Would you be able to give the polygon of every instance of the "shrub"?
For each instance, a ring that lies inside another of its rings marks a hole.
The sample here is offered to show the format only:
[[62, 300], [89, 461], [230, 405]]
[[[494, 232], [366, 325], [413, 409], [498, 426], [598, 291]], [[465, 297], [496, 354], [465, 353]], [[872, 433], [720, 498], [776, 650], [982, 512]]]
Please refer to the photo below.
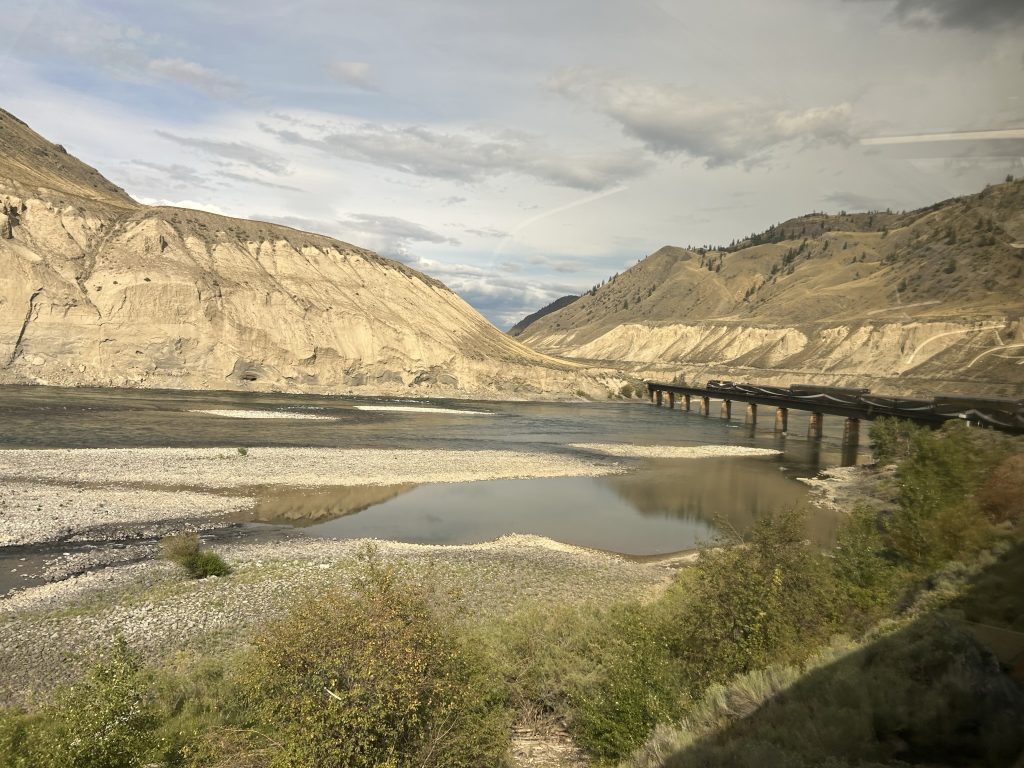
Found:
[[452, 623], [433, 611], [422, 591], [401, 579], [396, 571], [372, 563], [352, 593], [334, 592], [304, 600], [287, 618], [271, 626], [258, 638], [247, 681], [248, 699], [266, 734], [281, 746], [273, 765], [293, 767], [317, 765], [374, 766], [472, 766], [501, 764], [508, 745], [508, 729], [502, 692], [484, 657], [462, 643]]
[[176, 535], [168, 536], [161, 540], [161, 546], [164, 558], [176, 563], [185, 568], [191, 577], [198, 579], [214, 576], [224, 576], [230, 574], [230, 569], [223, 559], [216, 553], [211, 550], [202, 548], [198, 533], [183, 533]]
[[906, 420], [889, 417], [883, 417], [872, 421], [869, 431], [870, 445], [877, 464], [888, 464], [904, 460], [910, 455], [913, 449], [913, 438], [925, 428]]
[[982, 512], [992, 521], [998, 523], [1008, 522], [1015, 526], [1024, 522], [1024, 454], [1017, 454], [1007, 458], [996, 467], [985, 480], [977, 495], [977, 502]]
[[835, 589], [827, 559], [805, 541], [805, 516], [797, 509], [758, 522], [749, 545], [730, 545], [702, 551], [696, 565], [694, 581], [677, 609], [677, 632], [672, 649], [685, 665], [691, 696], [699, 696], [706, 687], [773, 662], [799, 661], [816, 642], [828, 636], [835, 625]]
[[898, 474], [900, 482], [899, 507], [884, 521], [890, 546], [905, 561], [916, 567], [927, 569], [978, 550], [991, 538], [991, 527], [972, 497], [984, 479], [1005, 454], [1005, 449], [999, 438], [992, 438], [986, 431], [971, 429], [957, 421], [949, 421], [937, 433], [921, 429], [911, 435], [911, 453], [899, 466]]
[[616, 761], [626, 757], [643, 741], [657, 724], [677, 719], [682, 710], [680, 669], [669, 654], [665, 628], [648, 612], [639, 607], [624, 607], [610, 612], [605, 618], [612, 641], [604, 653], [604, 663], [598, 676], [588, 685], [581, 686], [570, 694], [573, 710], [572, 732], [577, 742], [590, 754], [603, 761]]
[[79, 683], [57, 690], [49, 704], [36, 713], [7, 712], [0, 719], [0, 764], [14, 768], [142, 768], [156, 746], [154, 731], [157, 721], [149, 689], [149, 677], [123, 641], [119, 641], [102, 661], [90, 670]]
[[896, 564], [892, 553], [888, 550], [880, 523], [878, 513], [868, 508], [858, 507], [853, 510], [840, 526], [832, 556], [832, 568], [846, 625], [857, 630], [864, 630], [874, 621], [886, 615], [894, 608], [901, 588], [905, 582], [905, 574]]
[[479, 642], [496, 647], [511, 694], [510, 698], [521, 719], [565, 724], [577, 743], [593, 756], [605, 761], [622, 758], [641, 742], [657, 723], [674, 718], [681, 710], [679, 665], [667, 652], [668, 640], [658, 607], [629, 604], [600, 609], [594, 607], [548, 606], [526, 610], [508, 620], [482, 628]]
[[634, 397], [634, 387], [632, 383], [627, 383], [622, 385], [619, 391], [620, 396], [628, 399]]

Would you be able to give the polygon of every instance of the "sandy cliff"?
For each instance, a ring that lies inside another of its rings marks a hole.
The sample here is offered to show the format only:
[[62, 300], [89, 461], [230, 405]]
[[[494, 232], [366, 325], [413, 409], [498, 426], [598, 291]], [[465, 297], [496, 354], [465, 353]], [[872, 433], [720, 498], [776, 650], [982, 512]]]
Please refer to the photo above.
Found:
[[0, 110], [0, 383], [227, 389], [274, 389], [361, 393], [469, 396], [570, 395], [578, 389], [600, 398], [620, 383], [615, 375], [582, 370], [578, 364], [551, 359], [505, 336], [441, 283], [400, 264], [346, 243], [285, 227], [182, 209], [141, 206], [94, 170], [31, 131], [23, 122]]
[[517, 337], [539, 351], [576, 359], [617, 364], [652, 378], [681, 375], [692, 381], [721, 378], [779, 384], [802, 382], [864, 386], [880, 391], [915, 393], [954, 391], [1024, 397], [1024, 182], [996, 185], [981, 193], [908, 213], [816, 214], [790, 220], [718, 252], [665, 247], [564, 308], [542, 315]]

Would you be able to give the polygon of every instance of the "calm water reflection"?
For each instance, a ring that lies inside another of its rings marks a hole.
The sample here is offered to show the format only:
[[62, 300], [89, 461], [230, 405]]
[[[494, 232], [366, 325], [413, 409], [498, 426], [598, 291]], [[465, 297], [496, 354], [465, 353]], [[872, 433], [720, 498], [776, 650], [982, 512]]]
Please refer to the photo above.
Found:
[[[0, 448], [188, 446], [226, 447], [293, 446], [532, 450], [562, 452], [575, 442], [687, 445], [728, 444], [778, 448], [782, 457], [648, 461], [627, 475], [593, 479], [571, 478], [331, 489], [257, 489], [257, 508], [238, 520], [296, 525], [311, 536], [374, 537], [416, 542], [460, 543], [489, 540], [506, 533], [535, 533], [569, 543], [634, 554], [648, 554], [683, 550], [714, 537], [720, 524], [745, 532], [759, 518], [805, 499], [805, 487], [794, 479], [842, 462], [841, 419], [826, 419], [824, 440], [806, 441], [806, 417], [791, 411], [789, 437], [774, 435], [770, 418], [753, 430], [740, 422], [651, 407], [641, 402], [589, 403], [524, 403], [435, 400], [426, 404], [488, 412], [487, 416], [361, 411], [352, 406], [382, 400], [304, 395], [0, 387]], [[332, 421], [242, 420], [192, 412], [228, 408], [294, 411], [330, 416]], [[827, 542], [836, 523], [831, 515], [815, 511], [810, 531], [814, 539]]]

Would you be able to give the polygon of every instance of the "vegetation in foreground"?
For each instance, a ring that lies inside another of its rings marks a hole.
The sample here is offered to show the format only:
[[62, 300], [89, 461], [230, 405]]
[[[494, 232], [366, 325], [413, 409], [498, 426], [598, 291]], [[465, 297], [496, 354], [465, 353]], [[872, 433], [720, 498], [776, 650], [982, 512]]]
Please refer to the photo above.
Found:
[[16, 767], [218, 766], [500, 766], [506, 761], [512, 722], [565, 726], [597, 764], [647, 768], [678, 766], [747, 766], [1010, 765], [1024, 747], [1024, 693], [971, 633], [979, 625], [1024, 631], [1019, 586], [1024, 567], [1021, 442], [954, 423], [938, 432], [880, 420], [872, 432], [879, 462], [898, 464], [894, 474], [881, 474], [877, 492], [891, 503], [852, 510], [832, 551], [819, 551], [805, 542], [802, 514], [794, 510], [760, 522], [748, 541], [727, 541], [703, 554], [661, 597], [651, 603], [524, 612], [505, 622], [472, 622], [453, 614], [450, 600], [423, 587], [369, 553], [351, 590], [310, 597], [232, 657], [172, 660], [157, 668], [144, 666], [122, 642], [84, 678], [33, 706], [0, 714], [0, 764]]

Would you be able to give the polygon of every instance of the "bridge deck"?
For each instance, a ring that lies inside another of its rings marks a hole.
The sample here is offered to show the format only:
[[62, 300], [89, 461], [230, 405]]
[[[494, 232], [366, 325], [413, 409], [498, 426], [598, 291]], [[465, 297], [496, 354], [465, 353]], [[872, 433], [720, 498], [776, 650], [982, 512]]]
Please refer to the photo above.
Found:
[[658, 393], [749, 403], [844, 417], [850, 419], [872, 419], [885, 416], [907, 419], [924, 424], [938, 425], [950, 419], [958, 419], [1015, 433], [1024, 433], [1024, 401], [953, 396], [941, 396], [930, 399], [911, 398], [873, 394], [866, 390], [859, 390], [798, 385], [788, 388], [727, 382], [710, 382], [703, 388], [670, 383], [646, 382], [652, 401]]

